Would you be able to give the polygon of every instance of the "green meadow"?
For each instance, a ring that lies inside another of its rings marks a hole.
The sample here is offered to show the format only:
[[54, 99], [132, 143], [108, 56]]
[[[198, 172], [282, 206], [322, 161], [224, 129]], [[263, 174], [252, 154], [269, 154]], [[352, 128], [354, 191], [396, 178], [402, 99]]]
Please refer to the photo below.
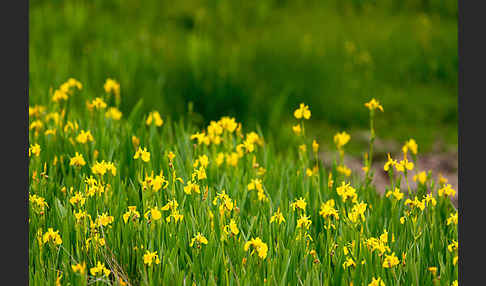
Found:
[[[128, 113], [142, 97], [144, 111], [155, 108], [174, 119], [189, 118], [200, 127], [225, 115], [235, 116], [247, 126], [260, 127], [270, 133], [290, 124], [285, 115], [302, 101], [313, 107], [313, 121], [307, 128], [316, 135], [323, 136], [344, 130], [353, 133], [367, 129], [367, 114], [361, 104], [374, 96], [387, 107], [378, 126], [384, 131], [379, 138], [405, 141], [413, 134], [423, 151], [430, 151], [436, 142], [440, 141], [453, 148], [457, 145], [457, 1], [419, 0], [395, 1], [286, 1], [282, 0], [246, 1], [103, 1], [75, 1], [30, 1], [29, 60], [30, 103], [35, 104], [48, 97], [50, 90], [73, 76], [84, 84], [84, 92], [91, 97], [99, 94], [105, 78], [110, 77], [121, 82], [123, 99], [120, 109]], [[354, 140], [350, 148], [355, 155], [367, 143]], [[278, 132], [283, 147], [292, 140]]]

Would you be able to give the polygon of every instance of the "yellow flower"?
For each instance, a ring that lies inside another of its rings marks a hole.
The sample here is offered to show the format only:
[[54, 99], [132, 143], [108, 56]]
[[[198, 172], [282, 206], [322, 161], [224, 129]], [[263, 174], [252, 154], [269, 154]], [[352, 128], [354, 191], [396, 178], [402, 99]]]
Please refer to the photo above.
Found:
[[104, 89], [106, 93], [114, 93], [115, 97], [118, 98], [120, 97], [120, 84], [116, 81], [110, 78], [107, 78], [104, 85]]
[[451, 252], [452, 252], [458, 249], [458, 242], [454, 240], [452, 240], [451, 244], [448, 245], [448, 251]]
[[440, 185], [443, 185], [447, 183], [448, 181], [448, 179], [444, 177], [443, 177], [441, 173], [439, 173], [439, 181]]
[[384, 253], [386, 252], [390, 252], [390, 249], [388, 245], [387, 246], [388, 240], [388, 233], [386, 229], [385, 229], [383, 233], [378, 239], [373, 237], [370, 238], [365, 241], [365, 244], [372, 252], [376, 250], [378, 251], [380, 256]]
[[452, 187], [450, 184], [448, 184], [438, 190], [438, 193], [439, 197], [445, 196], [448, 197], [450, 196], [451, 197], [455, 196], [456, 192]]
[[91, 103], [89, 102], [90, 101], [86, 102], [87, 107], [89, 110], [93, 110], [93, 108], [97, 109], [98, 110], [102, 110], [106, 108], [107, 106], [106, 102], [101, 98], [100, 97], [96, 97]]
[[33, 154], [37, 157], [39, 157], [41, 149], [39, 144], [35, 143], [34, 145], [31, 145], [28, 151], [29, 151], [29, 156], [30, 158], [31, 154]]
[[451, 286], [458, 286], [458, 280], [456, 280], [452, 282]]
[[224, 153], [220, 152], [219, 152], [216, 157], [215, 161], [217, 166], [219, 166], [224, 163], [225, 155]]
[[53, 230], [53, 228], [48, 228], [48, 230], [42, 237], [42, 243], [44, 244], [50, 242], [55, 243], [53, 244], [58, 245], [62, 244], [62, 240], [58, 230], [56, 231]]
[[63, 101], [67, 101], [68, 97], [67, 93], [63, 91], [58, 89], [57, 91], [56, 89], [52, 97], [52, 101], [56, 102]]
[[59, 286], [61, 286], [61, 280], [63, 276], [62, 271], [61, 273], [58, 269], [57, 273], [56, 284], [54, 285]]
[[217, 205], [219, 200], [220, 204], [219, 206], [219, 210], [221, 217], [226, 212], [231, 212], [233, 209], [235, 205], [235, 201], [234, 203], [229, 196], [225, 193], [225, 190], [222, 190], [220, 194], [219, 192], [216, 197], [213, 200], [213, 205]]
[[428, 270], [435, 276], [437, 272], [438, 268], [436, 267], [428, 267]]
[[333, 185], [334, 181], [332, 177], [332, 173], [330, 172], [328, 176], [328, 188], [331, 189]]
[[417, 208], [421, 210], [422, 212], [425, 208], [426, 204], [425, 200], [420, 201], [415, 195], [415, 197], [413, 201], [411, 199], [407, 199], [404, 204], [406, 205], [410, 205], [412, 209], [413, 208]]
[[401, 200], [404, 196], [404, 195], [400, 190], [399, 188], [395, 188], [392, 192], [391, 190], [386, 193], [386, 197], [388, 197], [392, 196], [397, 200]]
[[168, 186], [169, 182], [170, 181], [166, 180], [161, 171], [161, 173], [154, 178], [150, 183], [150, 185], [153, 191], [156, 192], [160, 190], [161, 188], [166, 189]]
[[231, 219], [229, 224], [224, 227], [224, 230], [226, 234], [230, 234], [235, 235], [235, 236], [239, 234], [239, 230], [236, 223], [234, 219]]
[[225, 130], [230, 131], [228, 132], [233, 133], [237, 127], [237, 122], [236, 124], [235, 118], [226, 117], [222, 117], [218, 122], [221, 127]]
[[301, 119], [302, 117], [306, 119], [310, 119], [311, 115], [311, 113], [308, 106], [303, 103], [301, 103], [299, 107], [299, 108], [294, 111], [294, 117], [297, 119]]
[[406, 154], [408, 151], [409, 149], [415, 155], [417, 154], [418, 150], [418, 146], [415, 140], [413, 139], [409, 139], [411, 140], [406, 141], [403, 147], [402, 148], [403, 153]]
[[110, 118], [114, 120], [120, 120], [122, 116], [122, 112], [118, 109], [115, 107], [110, 107], [105, 114], [106, 119], [107, 118]]
[[80, 211], [76, 212], [74, 211], [73, 213], [76, 219], [77, 224], [78, 223], [82, 223], [83, 222], [82, 220], [87, 218], [91, 219], [91, 216], [85, 211], [78, 210]]
[[133, 158], [136, 159], [142, 158], [140, 159], [145, 162], [149, 162], [150, 160], [150, 152], [148, 152], [146, 148], [143, 148], [143, 151], [141, 147], [139, 147], [135, 154]]
[[300, 124], [296, 124], [298, 125], [292, 126], [292, 130], [296, 135], [300, 135], [301, 131], [302, 131], [301, 128]]
[[252, 190], [263, 191], [263, 187], [261, 179], [251, 179], [251, 181], [247, 186], [247, 187], [249, 191]]
[[93, 173], [93, 174], [97, 175], [98, 174], [102, 176], [107, 172], [110, 171], [113, 176], [116, 176], [116, 172], [117, 170], [115, 166], [112, 162], [105, 162], [103, 159], [102, 162], [100, 162], [96, 161], [92, 167], [91, 169]]
[[73, 206], [76, 205], [83, 206], [85, 203], [86, 198], [79, 192], [75, 192], [77, 193], [72, 197], [71, 197], [69, 201]]
[[334, 142], [338, 149], [340, 149], [350, 141], [351, 137], [349, 134], [344, 131], [343, 132], [335, 134], [334, 138]]
[[370, 111], [377, 109], [378, 109], [383, 112], [383, 108], [378, 101], [374, 98], [373, 97], [370, 101], [364, 104]]
[[280, 211], [280, 208], [278, 208], [276, 213], [275, 211], [274, 215], [270, 218], [270, 223], [276, 222], [276, 220], [279, 224], [279, 225], [283, 222], [285, 222], [285, 219]]
[[316, 165], [311, 169], [306, 169], [306, 175], [309, 177], [316, 175], [317, 175], [319, 170], [317, 165]]
[[395, 167], [398, 172], [405, 172], [405, 169], [409, 170], [413, 170], [414, 166], [414, 163], [407, 160], [409, 159], [405, 158], [403, 159], [405, 160], [401, 160], [399, 163], [395, 164]]
[[354, 223], [356, 223], [361, 217], [361, 219], [364, 223], [365, 219], [365, 218], [364, 214], [367, 208], [367, 204], [363, 202], [359, 203], [354, 204], [350, 213], [348, 213], [348, 218]]
[[34, 194], [30, 195], [29, 196], [29, 202], [31, 202], [34, 209], [40, 213], [41, 215], [43, 214], [46, 207], [48, 207], [48, 205], [44, 198], [36, 195]]
[[45, 106], [37, 105], [35, 105], [32, 107], [29, 106], [29, 117], [39, 117], [44, 113], [46, 109]]
[[196, 243], [196, 247], [199, 248], [201, 247], [201, 244], [208, 244], [208, 241], [205, 236], [198, 232], [197, 233], [194, 238], [193, 237], [189, 245], [191, 247], [193, 247], [194, 243]]
[[251, 246], [253, 250], [251, 251], [250, 255], [251, 255], [256, 251], [261, 259], [265, 259], [267, 256], [268, 251], [268, 247], [266, 243], [264, 243], [258, 236], [257, 238], [251, 239], [252, 240], [246, 242], [244, 246], [244, 251], [248, 251]]
[[197, 174], [197, 179], [200, 180], [207, 179], [207, 175], [205, 171], [204, 167], [200, 167], [200, 168], [194, 171], [193, 178], [195, 173], [196, 176]]
[[147, 219], [149, 219], [149, 214], [151, 218], [151, 219], [155, 221], [160, 220], [162, 216], [162, 214], [157, 206], [155, 207], [153, 207], [145, 213], [144, 217]]
[[110, 275], [111, 271], [106, 268], [104, 264], [99, 261], [98, 261], [96, 266], [91, 268], [90, 269], [90, 274], [94, 276], [103, 275], [107, 277]]
[[434, 207], [437, 203], [436, 200], [433, 196], [432, 194], [427, 194], [424, 199], [427, 205], [429, 205], [429, 201]]
[[266, 173], [266, 169], [262, 167], [258, 168], [257, 172], [257, 176], [262, 176]]
[[131, 137], [133, 147], [136, 149], [139, 147], [140, 143], [140, 139], [134, 135], [132, 135], [132, 139]]
[[343, 268], [345, 269], [349, 267], [355, 267], [356, 265], [356, 264], [352, 258], [348, 257], [347, 257], [346, 261], [343, 264]]
[[216, 135], [221, 135], [223, 132], [223, 128], [220, 123], [215, 121], [211, 121], [210, 124], [207, 129], [208, 130], [208, 134], [215, 136]]
[[178, 210], [177, 209], [173, 209], [171, 212], [171, 214], [166, 218], [166, 222], [170, 223], [172, 218], [173, 218], [175, 223], [176, 223], [183, 220], [184, 216], [185, 215], [180, 214]]
[[457, 225], [458, 223], [458, 214], [456, 211], [455, 213], [451, 213], [448, 219], [447, 220], [447, 225], [453, 224]]
[[191, 135], [190, 138], [192, 140], [196, 139], [199, 145], [203, 144], [208, 145], [210, 144], [210, 140], [208, 136], [203, 132], [204, 133], [199, 133], [198, 131], [198, 133]]
[[167, 155], [168, 158], [171, 163], [176, 156], [171, 150]]
[[148, 116], [146, 120], [146, 125], [151, 125], [153, 121], [157, 127], [159, 127], [163, 125], [163, 121], [158, 111], [152, 111]]
[[303, 152], [306, 152], [307, 149], [305, 144], [301, 144], [300, 146], [299, 144], [299, 150]]
[[199, 185], [190, 181], [187, 184], [183, 189], [185, 193], [189, 195], [193, 192], [200, 193], [200, 189]]
[[364, 173], [367, 174], [369, 170], [369, 167], [368, 166], [364, 166], [361, 168]]
[[162, 211], [175, 210], [179, 205], [176, 199], [172, 199], [174, 200], [170, 200], [166, 205], [161, 208]]
[[73, 265], [71, 265], [73, 272], [83, 274], [85, 273], [86, 265], [84, 261], [82, 264], [80, 263]]
[[425, 183], [427, 179], [427, 173], [424, 171], [420, 172], [419, 174], [415, 175], [414, 174], [413, 181], [416, 182], [418, 180], [421, 184], [425, 184]]
[[309, 229], [309, 228], [312, 223], [312, 222], [309, 218], [311, 217], [309, 216], [301, 215], [299, 219], [297, 221], [297, 228], [305, 228], [306, 230]]
[[103, 213], [100, 215], [98, 215], [98, 217], [95, 222], [95, 224], [97, 227], [101, 227], [101, 226], [105, 227], [110, 225], [110, 224], [114, 222], [114, 217], [112, 216], [107, 215], [107, 213]]
[[300, 198], [296, 200], [292, 203], [291, 204], [292, 209], [295, 211], [296, 208], [301, 210], [304, 211], [305, 211], [307, 203], [304, 201], [306, 200], [301, 197]]
[[339, 165], [336, 170], [340, 173], [346, 175], [344, 176], [349, 177], [351, 175], [352, 171], [347, 166], [343, 165]]
[[81, 130], [79, 134], [77, 135], [76, 140], [78, 143], [85, 144], [85, 143], [94, 141], [94, 139], [90, 131], [87, 131]]
[[82, 83], [73, 78], [69, 78], [67, 81], [60, 86], [60, 89], [62, 92], [69, 93], [71, 94], [72, 92], [71, 88], [75, 87], [76, 88], [79, 90], [83, 89], [82, 88]]
[[56, 135], [56, 129], [47, 129], [44, 134], [45, 136], [52, 135]]
[[78, 167], [80, 166], [84, 166], [86, 163], [82, 155], [77, 152], [75, 152], [75, 156], [70, 158], [70, 166], [74, 166]]
[[317, 154], [319, 149], [319, 144], [315, 141], [317, 140], [313, 140], [312, 145], [313, 151], [316, 155]]
[[383, 267], [386, 268], [391, 268], [399, 264], [399, 260], [396, 256], [394, 252], [390, 255], [386, 255], [383, 263]]
[[239, 158], [238, 153], [234, 152], [230, 153], [232, 154], [226, 154], [226, 163], [229, 165], [236, 167], [238, 163]]
[[38, 132], [43, 128], [43, 124], [41, 120], [37, 120], [35, 121], [34, 121], [30, 124], [29, 129], [30, 130], [36, 129], [35, 130], [37, 135], [37, 131]]
[[136, 210], [136, 206], [128, 206], [128, 210], [127, 212], [123, 214], [123, 219], [125, 224], [127, 223], [130, 217], [134, 217], [132, 218], [137, 219], [140, 217], [140, 213]]
[[376, 279], [376, 278], [373, 277], [371, 282], [367, 285], [370, 286], [386, 286], [382, 279], [380, 277]]
[[160, 262], [159, 258], [157, 254], [157, 251], [151, 252], [147, 250], [143, 257], [144, 264], [151, 266], [153, 262], [156, 264], [160, 264]]
[[199, 165], [204, 168], [206, 168], [209, 164], [209, 159], [207, 155], [204, 154], [198, 157], [198, 158], [193, 165], [194, 168], [198, 167]]
[[352, 202], [356, 202], [357, 200], [357, 196], [356, 191], [351, 185], [350, 187], [350, 183], [346, 183], [343, 181], [341, 185], [336, 189], [338, 195], [342, 197], [343, 202], [346, 202], [349, 197], [352, 201]]
[[79, 126], [76, 122], [74, 123], [70, 122], [72, 121], [67, 121], [67, 122], [64, 127], [63, 129], [65, 133], [70, 133], [71, 130], [76, 131], [78, 130]]
[[335, 200], [331, 199], [326, 202], [321, 204], [320, 210], [319, 213], [324, 219], [333, 217], [338, 220], [339, 219], [339, 215], [338, 211], [334, 208], [335, 204]]

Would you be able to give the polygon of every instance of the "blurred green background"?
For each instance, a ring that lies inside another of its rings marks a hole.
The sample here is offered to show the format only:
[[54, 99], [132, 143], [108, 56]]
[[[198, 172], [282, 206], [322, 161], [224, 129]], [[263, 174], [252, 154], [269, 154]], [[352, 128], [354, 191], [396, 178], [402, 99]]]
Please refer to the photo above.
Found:
[[439, 141], [457, 149], [457, 87], [458, 83], [457, 0], [396, 0], [376, 1], [366, 0], [292, 1], [280, 0], [234, 1], [214, 0], [162, 1], [158, 0], [48, 1], [30, 0], [29, 83], [31, 104], [47, 102], [50, 88], [56, 88], [70, 76], [82, 81], [86, 96], [93, 97], [102, 93], [105, 79], [111, 77], [121, 82], [122, 110], [125, 115], [143, 97], [145, 111], [158, 108], [164, 117], [187, 118], [190, 101], [193, 109], [191, 120], [202, 125], [223, 115], [234, 115], [249, 131], [258, 125], [270, 136], [278, 136], [283, 145], [291, 139], [290, 125], [295, 122], [291, 115], [301, 101], [311, 106], [312, 117], [305, 127], [325, 145], [331, 144], [334, 133], [343, 129], [355, 135], [368, 128], [368, 111], [362, 104], [375, 96], [383, 105], [386, 111], [377, 118], [377, 135], [385, 140], [392, 139], [402, 142], [411, 137], [416, 139], [422, 151], [429, 151]]

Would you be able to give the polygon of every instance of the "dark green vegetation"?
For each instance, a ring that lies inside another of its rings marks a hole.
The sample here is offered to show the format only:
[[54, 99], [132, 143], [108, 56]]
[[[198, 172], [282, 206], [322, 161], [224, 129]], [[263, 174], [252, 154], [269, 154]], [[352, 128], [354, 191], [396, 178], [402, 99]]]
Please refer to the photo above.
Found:
[[[262, 0], [258, 1], [140, 1], [30, 1], [30, 32], [29, 79], [31, 104], [41, 102], [40, 97], [48, 96], [50, 87], [55, 88], [71, 76], [83, 82], [86, 96], [100, 95], [107, 75], [121, 82], [122, 110], [125, 114], [143, 97], [145, 112], [156, 107], [164, 117], [178, 118], [187, 114], [191, 101], [194, 123], [202, 124], [225, 115], [233, 115], [251, 129], [258, 122], [264, 130], [290, 128], [291, 113], [301, 101], [310, 105], [312, 113], [312, 132], [331, 143], [333, 133], [342, 130], [350, 132], [366, 129], [368, 111], [362, 104], [374, 96], [384, 105], [385, 112], [377, 117], [377, 130], [386, 130], [377, 136], [404, 141], [413, 136], [423, 151], [427, 151], [438, 139], [457, 147], [457, 1], [369, 1], [365, 0], [307, 1]], [[289, 138], [280, 138], [279, 142], [285, 145]]]

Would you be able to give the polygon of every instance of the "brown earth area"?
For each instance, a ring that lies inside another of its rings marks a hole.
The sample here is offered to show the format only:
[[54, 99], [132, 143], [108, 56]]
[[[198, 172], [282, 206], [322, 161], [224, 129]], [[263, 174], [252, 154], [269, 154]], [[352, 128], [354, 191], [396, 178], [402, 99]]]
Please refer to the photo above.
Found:
[[[412, 189], [416, 187], [416, 184], [413, 180], [413, 176], [418, 172], [431, 170], [432, 174], [432, 178], [437, 182], [440, 174], [444, 177], [456, 192], [456, 195], [451, 199], [456, 209], [458, 204], [457, 197], [459, 191], [458, 184], [458, 154], [456, 150], [440, 151], [441, 146], [437, 146], [432, 152], [424, 154], [418, 154], [416, 165], [414, 169], [408, 176], [409, 184]], [[378, 141], [375, 146], [377, 150], [377, 154], [372, 165], [374, 173], [373, 183], [380, 194], [384, 194], [385, 190], [390, 184], [390, 180], [387, 173], [384, 171], [383, 167], [386, 162], [386, 154], [382, 149], [395, 150], [400, 150], [400, 146], [395, 143], [388, 142], [387, 144]], [[362, 170], [363, 164], [362, 158], [345, 155], [344, 160], [344, 164], [350, 168], [353, 174], [357, 174], [364, 175]], [[330, 166], [335, 158], [338, 158], [338, 153], [335, 151], [322, 151], [320, 156], [325, 166]], [[394, 159], [399, 159], [402, 155], [398, 153], [390, 153]], [[402, 182], [402, 191], [406, 191], [406, 186]]]

